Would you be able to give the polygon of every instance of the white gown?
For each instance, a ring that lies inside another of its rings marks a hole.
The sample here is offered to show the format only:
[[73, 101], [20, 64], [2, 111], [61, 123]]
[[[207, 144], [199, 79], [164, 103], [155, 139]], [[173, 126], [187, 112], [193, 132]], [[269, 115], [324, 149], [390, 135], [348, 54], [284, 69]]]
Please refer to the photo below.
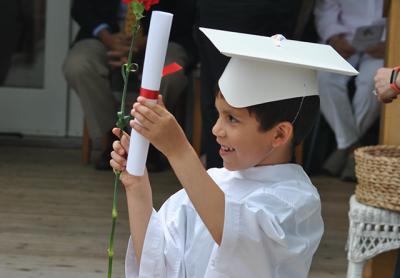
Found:
[[147, 230], [139, 269], [136, 261], [133, 246], [129, 240], [125, 264], [126, 278], [134, 277], [203, 278], [263, 277], [296, 278], [307, 277], [314, 252], [317, 248], [323, 233], [323, 223], [321, 215], [320, 200], [318, 192], [300, 166], [293, 164], [282, 164], [273, 166], [263, 166], [251, 168], [241, 171], [229, 171], [224, 168], [207, 170], [209, 174], [225, 193], [225, 213], [223, 237], [220, 247], [215, 243], [193, 206], [185, 191], [181, 190], [169, 198], [158, 212], [153, 211]]

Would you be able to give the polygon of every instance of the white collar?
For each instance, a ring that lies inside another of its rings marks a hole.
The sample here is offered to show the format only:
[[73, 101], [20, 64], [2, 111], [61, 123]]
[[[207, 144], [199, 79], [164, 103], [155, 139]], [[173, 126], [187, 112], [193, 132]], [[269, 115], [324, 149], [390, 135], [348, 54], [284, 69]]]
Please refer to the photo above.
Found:
[[[220, 168], [225, 178], [232, 178], [250, 180], [265, 182], [266, 181], [275, 183], [278, 182], [290, 180], [297, 180], [306, 182], [311, 183], [309, 178], [300, 165], [291, 163], [284, 163], [286, 164], [267, 165], [263, 166], [251, 167], [243, 170], [231, 171], [225, 168]], [[215, 169], [209, 169], [212, 171]]]

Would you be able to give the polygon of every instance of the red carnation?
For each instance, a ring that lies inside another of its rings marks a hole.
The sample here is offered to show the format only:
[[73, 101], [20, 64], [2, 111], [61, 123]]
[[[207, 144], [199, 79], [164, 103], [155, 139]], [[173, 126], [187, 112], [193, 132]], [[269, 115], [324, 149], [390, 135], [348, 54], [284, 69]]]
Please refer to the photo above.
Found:
[[134, 1], [140, 3], [142, 3], [144, 6], [146, 11], [148, 11], [151, 7], [151, 6], [156, 4], [160, 1], [158, 0], [122, 0], [123, 3], [128, 4], [133, 2]]
[[136, 0], [139, 2], [144, 4], [146, 12], [147, 11], [151, 8], [151, 6], [156, 4], [160, 1], [158, 0]]

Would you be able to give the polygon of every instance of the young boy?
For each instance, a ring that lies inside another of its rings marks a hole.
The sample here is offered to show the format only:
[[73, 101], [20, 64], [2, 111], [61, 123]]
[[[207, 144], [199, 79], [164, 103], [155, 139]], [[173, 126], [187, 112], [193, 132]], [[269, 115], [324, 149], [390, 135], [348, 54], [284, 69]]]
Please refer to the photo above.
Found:
[[[300, 166], [290, 163], [294, 146], [300, 142], [311, 128], [319, 109], [319, 99], [317, 95], [315, 68], [353, 74], [357, 72], [329, 47], [291, 41], [274, 41], [270, 38], [206, 29], [201, 29], [222, 53], [232, 57], [220, 80], [215, 103], [219, 117], [212, 131], [221, 147], [219, 152], [225, 167], [206, 171], [173, 116], [164, 108], [161, 97], [156, 105], [139, 96], [131, 113], [142, 125], [132, 121], [131, 126], [146, 138], [167, 157], [173, 169], [184, 188], [169, 198], [158, 212], [153, 210], [150, 184], [147, 173], [142, 177], [133, 176], [125, 171], [126, 158], [129, 147], [129, 136], [125, 134], [113, 144], [111, 167], [122, 172], [121, 179], [126, 189], [130, 222], [131, 236], [126, 257], [126, 277], [133, 277], [291, 277], [307, 277], [313, 255], [317, 248], [323, 232], [323, 224], [320, 212], [320, 199], [317, 191]], [[314, 55], [321, 55], [323, 62], [315, 61]], [[114, 128], [114, 134], [119, 135], [119, 130]]]

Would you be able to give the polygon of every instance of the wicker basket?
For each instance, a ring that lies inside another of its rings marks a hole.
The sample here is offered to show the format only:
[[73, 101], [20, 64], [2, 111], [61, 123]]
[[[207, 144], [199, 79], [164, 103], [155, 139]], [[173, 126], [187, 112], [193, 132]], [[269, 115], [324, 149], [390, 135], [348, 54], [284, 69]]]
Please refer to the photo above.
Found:
[[356, 174], [358, 183], [356, 187], [356, 197], [359, 202], [369, 205], [396, 211], [400, 211], [400, 146], [380, 145], [375, 146], [363, 147], [355, 150]]

